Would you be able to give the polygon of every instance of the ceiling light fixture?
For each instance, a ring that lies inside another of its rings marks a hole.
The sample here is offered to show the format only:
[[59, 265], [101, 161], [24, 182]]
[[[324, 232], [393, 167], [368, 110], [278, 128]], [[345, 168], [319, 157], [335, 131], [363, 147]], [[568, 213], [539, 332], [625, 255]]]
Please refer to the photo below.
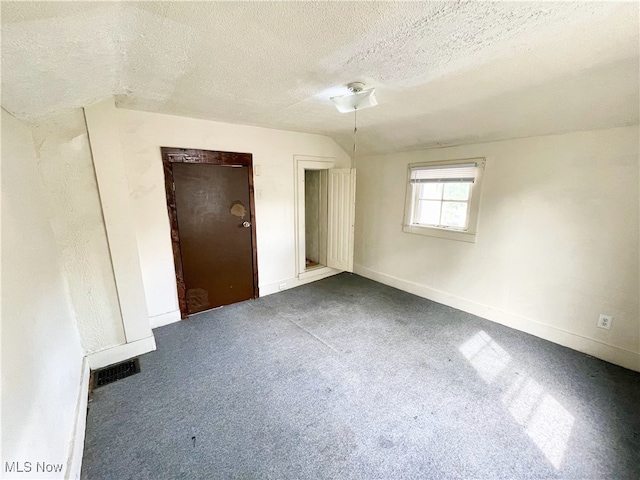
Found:
[[378, 104], [375, 95], [375, 88], [364, 90], [364, 84], [360, 82], [354, 82], [346, 85], [350, 92], [349, 94], [330, 98], [340, 113], [354, 112], [353, 149], [353, 165], [355, 166], [357, 151], [357, 111], [363, 109], [373, 107]]
[[360, 82], [354, 82], [347, 85], [350, 93], [342, 96], [331, 97], [330, 99], [335, 105], [337, 109], [340, 113], [348, 113], [354, 111], [372, 107], [378, 104], [375, 95], [375, 88], [364, 89], [364, 84]]

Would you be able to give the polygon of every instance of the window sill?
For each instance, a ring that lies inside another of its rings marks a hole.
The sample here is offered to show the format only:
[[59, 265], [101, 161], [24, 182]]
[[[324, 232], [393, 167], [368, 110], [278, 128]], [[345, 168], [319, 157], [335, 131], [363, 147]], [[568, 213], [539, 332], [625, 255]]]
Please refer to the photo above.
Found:
[[447, 239], [472, 243], [476, 243], [476, 233], [474, 232], [459, 231], [448, 229], [411, 225], [404, 225], [402, 230], [406, 233], [410, 233]]

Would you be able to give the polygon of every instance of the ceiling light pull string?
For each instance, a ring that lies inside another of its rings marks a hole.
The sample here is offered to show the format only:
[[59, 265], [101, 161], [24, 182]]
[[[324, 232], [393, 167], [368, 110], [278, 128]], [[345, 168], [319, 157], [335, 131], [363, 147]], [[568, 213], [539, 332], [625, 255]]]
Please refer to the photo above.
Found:
[[354, 106], [354, 131], [353, 158], [353, 163], [354, 169], [356, 165], [357, 149], [357, 106]]

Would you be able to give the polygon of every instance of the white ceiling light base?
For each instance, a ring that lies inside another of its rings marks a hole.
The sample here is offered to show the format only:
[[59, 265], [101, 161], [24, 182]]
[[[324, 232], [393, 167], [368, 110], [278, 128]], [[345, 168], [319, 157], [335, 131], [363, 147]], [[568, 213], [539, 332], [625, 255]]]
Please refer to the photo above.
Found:
[[359, 82], [349, 83], [348, 87], [351, 93], [341, 96], [331, 97], [330, 99], [335, 105], [338, 111], [342, 113], [346, 113], [376, 106], [378, 103], [375, 94], [375, 88], [364, 90], [364, 84]]

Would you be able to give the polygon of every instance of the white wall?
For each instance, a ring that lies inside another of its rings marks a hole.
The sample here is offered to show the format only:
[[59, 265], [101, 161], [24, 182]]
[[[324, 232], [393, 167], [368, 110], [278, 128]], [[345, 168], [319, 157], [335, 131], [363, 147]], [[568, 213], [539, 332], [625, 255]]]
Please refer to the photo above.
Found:
[[75, 316], [51, 226], [47, 214], [47, 200], [40, 183], [33, 140], [29, 128], [2, 110], [2, 440], [2, 468], [4, 473], [5, 462], [34, 462], [31, 474], [16, 474], [17, 478], [62, 478], [61, 474], [49, 477], [35, 471], [35, 462], [41, 461], [63, 465], [66, 472], [75, 425], [82, 374], [83, 353], [77, 328]]
[[[636, 126], [622, 128], [529, 138], [363, 158], [358, 160], [358, 176], [355, 255], [356, 273], [520, 329], [624, 366], [640, 370], [639, 253], [639, 189], [638, 130]], [[468, 243], [402, 232], [407, 167], [409, 163], [483, 156], [487, 158], [481, 198], [477, 243]], [[612, 330], [597, 329], [596, 324], [599, 313], [614, 315]]]
[[60, 260], [67, 278], [84, 350], [87, 354], [125, 343], [122, 320], [93, 164], [83, 111], [79, 109], [54, 118], [31, 128], [36, 148], [36, 155], [47, 208], [57, 243]]
[[109, 98], [84, 108], [87, 129], [91, 145], [91, 149], [109, 249], [127, 348], [119, 348], [92, 355], [90, 359], [93, 368], [108, 365], [155, 349], [155, 341], [152, 334], [146, 302], [140, 261], [137, 244], [125, 164], [128, 159], [121, 146], [116, 110], [113, 98]]
[[125, 157], [139, 252], [149, 313], [151, 317], [177, 318], [178, 310], [175, 275], [164, 187], [164, 177], [160, 150], [162, 146], [253, 153], [254, 166], [258, 166], [254, 172], [259, 284], [262, 293], [277, 291], [279, 283], [287, 283], [290, 287], [295, 280], [294, 155], [303, 155], [335, 158], [337, 168], [350, 166], [350, 158], [332, 139], [322, 136], [149, 113], [119, 108], [119, 122], [122, 146]]

